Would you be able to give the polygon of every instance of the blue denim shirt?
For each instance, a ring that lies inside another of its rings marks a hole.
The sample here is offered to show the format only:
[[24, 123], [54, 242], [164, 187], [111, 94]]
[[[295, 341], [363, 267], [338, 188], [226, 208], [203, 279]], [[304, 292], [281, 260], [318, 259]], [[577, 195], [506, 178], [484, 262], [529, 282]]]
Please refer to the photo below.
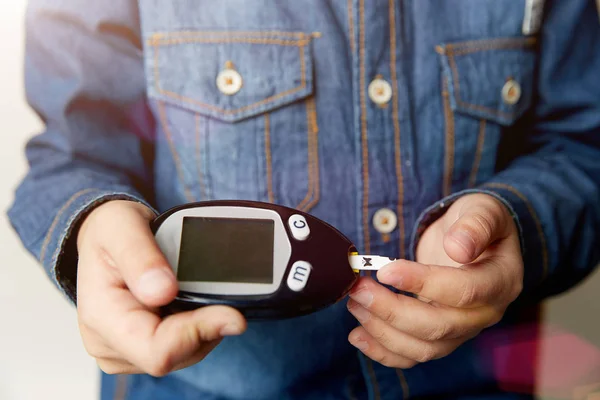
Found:
[[[31, 168], [18, 189], [9, 216], [22, 241], [65, 295], [76, 301], [76, 251], [73, 245], [77, 225], [89, 210], [104, 201], [121, 197], [143, 202], [160, 212], [181, 203], [207, 199], [248, 199], [274, 202], [307, 211], [338, 227], [364, 252], [411, 259], [421, 231], [457, 197], [469, 192], [484, 192], [497, 197], [511, 210], [519, 226], [525, 263], [525, 299], [536, 299], [568, 289], [592, 269], [600, 255], [600, 26], [594, 0], [547, 1], [539, 19], [524, 0], [197, 0], [93, 2], [78, 0], [31, 0], [28, 13], [25, 70], [28, 101], [45, 122], [46, 130], [29, 141], [26, 151]], [[130, 399], [239, 399], [352, 398], [391, 399], [425, 396], [493, 393], [498, 383], [475, 339], [448, 356], [404, 371], [387, 368], [359, 355], [346, 338], [356, 323], [342, 302], [318, 313], [285, 321], [251, 323], [244, 336], [226, 339], [203, 362], [159, 380], [142, 375], [129, 378], [124, 389], [107, 378], [104, 397], [113, 399], [111, 390]], [[227, 96], [215, 79], [225, 69], [235, 69], [243, 81], [238, 92]], [[385, 233], [372, 217], [383, 207], [397, 215], [397, 225]]]

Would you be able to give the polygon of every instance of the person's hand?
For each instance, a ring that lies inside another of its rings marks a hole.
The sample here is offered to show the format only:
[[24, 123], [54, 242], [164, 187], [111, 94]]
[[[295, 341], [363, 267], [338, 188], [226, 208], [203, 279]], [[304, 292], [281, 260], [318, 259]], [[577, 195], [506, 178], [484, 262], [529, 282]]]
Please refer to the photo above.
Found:
[[462, 197], [450, 206], [446, 213], [426, 229], [417, 246], [415, 262], [400, 260], [390, 263], [377, 272], [379, 282], [419, 296], [419, 299], [393, 292], [369, 278], [361, 278], [351, 291], [348, 308], [361, 324], [349, 334], [349, 341], [367, 356], [383, 365], [399, 368], [409, 368], [417, 364], [446, 356], [463, 343], [479, 334], [482, 330], [499, 322], [509, 304], [515, 300], [521, 292], [523, 283], [523, 265], [517, 228], [507, 208], [493, 197], [485, 194], [470, 194]]
[[152, 211], [140, 204], [127, 201], [110, 201], [98, 207], [87, 216], [82, 225], [77, 238], [79, 257], [77, 287], [77, 305], [79, 328], [87, 352], [95, 358], [100, 368], [106, 373], [115, 374], [147, 373], [154, 376], [163, 376], [170, 372], [199, 362], [215, 347], [223, 336], [241, 334], [246, 328], [246, 321], [238, 311], [228, 307], [212, 306], [173, 315], [161, 319], [157, 313], [157, 308], [170, 302], [177, 295], [178, 285], [173, 272], [157, 245], [148, 223], [153, 217]]

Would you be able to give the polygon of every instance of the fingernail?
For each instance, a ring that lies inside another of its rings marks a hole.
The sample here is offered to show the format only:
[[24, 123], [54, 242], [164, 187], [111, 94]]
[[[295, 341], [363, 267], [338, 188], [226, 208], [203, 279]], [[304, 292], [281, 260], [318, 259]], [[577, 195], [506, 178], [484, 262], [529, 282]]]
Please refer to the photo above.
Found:
[[367, 342], [365, 341], [359, 341], [352, 344], [357, 348], [362, 351], [366, 351], [367, 350], [369, 346]]
[[370, 312], [363, 307], [359, 306], [358, 304], [354, 304], [354, 305], [349, 304], [349, 305], [348, 309], [351, 313], [358, 321], [362, 323], [367, 321], [370, 317]]
[[381, 283], [383, 283], [387, 285], [390, 285], [398, 289], [401, 289], [403, 281], [403, 276], [401, 275], [392, 273], [392, 271], [388, 271], [387, 273], [378, 274], [378, 277]]
[[476, 244], [473, 238], [468, 232], [463, 230], [460, 230], [452, 233], [452, 237], [466, 252], [469, 257], [473, 257], [475, 252]]
[[360, 350], [363, 351], [367, 350], [369, 346], [368, 342], [362, 340], [360, 336], [358, 336], [356, 337], [350, 341], [351, 344]]
[[146, 272], [139, 278], [138, 283], [138, 290], [142, 292], [147, 295], [155, 295], [164, 291], [168, 290], [172, 284], [172, 276], [168, 272], [163, 269], [156, 268]]
[[233, 336], [240, 335], [242, 332], [242, 327], [235, 323], [228, 323], [228, 324], [222, 327], [220, 331], [220, 335], [223, 336]]
[[377, 273], [378, 278], [383, 278], [388, 276], [392, 274], [393, 270], [392, 266], [388, 264], [379, 269], [379, 270]]
[[369, 307], [373, 300], [373, 296], [371, 292], [367, 289], [366, 288], [362, 288], [350, 293], [350, 297], [357, 302], [365, 307]]

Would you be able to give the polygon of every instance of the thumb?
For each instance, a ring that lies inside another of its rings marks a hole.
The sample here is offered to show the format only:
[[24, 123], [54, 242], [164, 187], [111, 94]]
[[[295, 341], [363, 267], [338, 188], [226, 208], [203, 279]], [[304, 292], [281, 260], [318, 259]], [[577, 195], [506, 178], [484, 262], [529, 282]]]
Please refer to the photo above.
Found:
[[149, 307], [156, 307], [164, 305], [173, 300], [178, 291], [178, 283], [172, 269], [157, 244], [150, 228], [149, 222], [152, 217], [152, 212], [140, 204], [131, 203], [117, 205], [109, 218], [116, 223], [107, 224], [111, 229], [106, 229], [102, 238], [105, 249], [111, 259], [113, 265], [120, 273], [128, 288], [139, 301]]
[[182, 366], [192, 365], [202, 359], [225, 336], [236, 336], [242, 334], [247, 328], [247, 322], [239, 311], [226, 306], [208, 306], [191, 311], [171, 315], [167, 317], [155, 328], [151, 346], [159, 360], [161, 359], [172, 365], [166, 365], [167, 370], [177, 365]]
[[445, 234], [443, 242], [444, 249], [448, 256], [458, 263], [464, 264], [472, 262], [480, 256], [491, 244], [497, 240], [508, 236], [509, 226], [508, 221], [510, 218], [504, 205], [490, 196], [486, 195], [481, 195], [487, 197], [486, 201], [468, 202], [463, 204], [460, 210], [458, 218], [449, 228]]
[[200, 361], [226, 336], [240, 335], [247, 329], [247, 322], [239, 311], [227, 306], [209, 306], [190, 311], [173, 314], [163, 318], [150, 311], [140, 307], [139, 303], [124, 301], [120, 298], [112, 301], [110, 311], [105, 313], [105, 323], [100, 325], [100, 333], [110, 347], [122, 355], [125, 360], [145, 372], [155, 376], [163, 376], [176, 369], [184, 368]]

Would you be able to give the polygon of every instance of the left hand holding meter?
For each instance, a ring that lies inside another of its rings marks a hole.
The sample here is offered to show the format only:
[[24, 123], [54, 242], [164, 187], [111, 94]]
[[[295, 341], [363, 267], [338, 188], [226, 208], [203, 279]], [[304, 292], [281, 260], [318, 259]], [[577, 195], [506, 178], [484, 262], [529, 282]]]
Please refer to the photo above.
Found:
[[390, 367], [409, 368], [418, 363], [440, 358], [454, 351], [458, 346], [477, 335], [485, 328], [498, 322], [508, 306], [520, 294], [523, 284], [523, 265], [517, 228], [505, 205], [487, 194], [471, 194], [460, 198], [450, 206], [447, 212], [427, 228], [419, 242], [417, 250], [417, 262], [396, 261], [380, 269], [377, 274], [380, 282], [417, 295], [426, 300], [396, 294], [369, 278], [361, 278], [350, 293], [349, 310], [362, 325], [349, 334], [349, 341], [372, 359]]
[[230, 307], [212, 306], [162, 318], [157, 311], [159, 307], [171, 302], [178, 292], [177, 281], [167, 261], [156, 244], [148, 222], [154, 218], [153, 212], [141, 204], [128, 201], [112, 200], [97, 207], [85, 217], [77, 236], [77, 244], [79, 259], [77, 270], [77, 308], [79, 328], [85, 349], [93, 357], [104, 372], [112, 374], [128, 374], [147, 373], [154, 376], [162, 376], [170, 372], [195, 364], [204, 358], [219, 342], [222, 337], [241, 334], [246, 328], [246, 321], [238, 311]]

